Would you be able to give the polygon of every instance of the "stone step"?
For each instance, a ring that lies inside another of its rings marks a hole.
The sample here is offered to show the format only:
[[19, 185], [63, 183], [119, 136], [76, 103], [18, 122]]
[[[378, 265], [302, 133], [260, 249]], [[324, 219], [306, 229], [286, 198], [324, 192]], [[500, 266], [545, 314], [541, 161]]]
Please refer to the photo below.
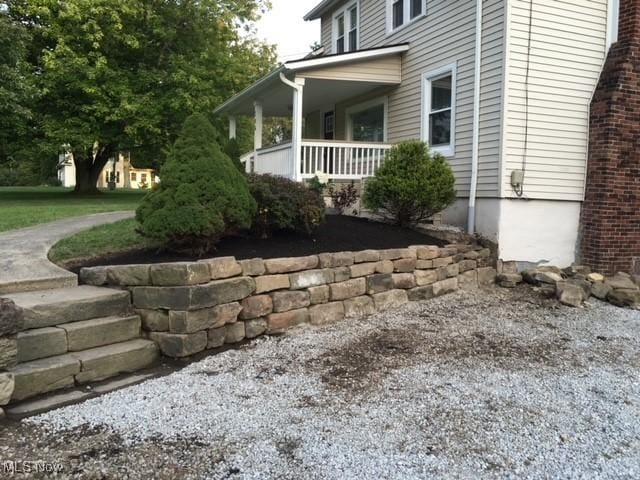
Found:
[[159, 356], [158, 346], [152, 341], [143, 339], [139, 339], [68, 354], [80, 360], [81, 370], [75, 377], [77, 383], [81, 384], [90, 382], [103, 380], [121, 373], [131, 373], [151, 365]]
[[18, 333], [17, 338], [17, 359], [19, 364], [35, 360], [62, 355], [68, 352], [67, 335], [63, 329], [52, 327], [44, 327], [44, 328], [29, 330]]
[[7, 297], [24, 309], [24, 321], [23, 330], [27, 330], [53, 326], [97, 318], [126, 314], [130, 307], [130, 294], [125, 291], [89, 286], [80, 286], [76, 287], [12, 294]]
[[[89, 349], [123, 342], [140, 337], [141, 325], [141, 320], [138, 315], [125, 317], [112, 317], [100, 318], [58, 325], [60, 329], [66, 332], [67, 346], [69, 352], [78, 352]], [[20, 356], [20, 344], [18, 344], [18, 351]]]
[[38, 395], [74, 386], [75, 382], [75, 377], [80, 371], [81, 364], [78, 359], [68, 354], [36, 360], [20, 364], [9, 371], [14, 372], [15, 380], [15, 389], [12, 396], [12, 401], [20, 401]]
[[39, 359], [62, 355], [68, 352], [75, 352], [126, 341], [140, 337], [141, 320], [139, 316], [130, 316], [128, 317], [107, 317], [63, 324], [57, 327], [47, 327], [20, 332], [17, 337], [18, 364]]
[[15, 376], [15, 389], [11, 401], [19, 401], [46, 393], [84, 383], [106, 379], [122, 373], [130, 373], [149, 366], [158, 358], [158, 348], [154, 342], [142, 339], [137, 339], [111, 345], [94, 348], [80, 352], [69, 353], [64, 355], [31, 361], [19, 365], [10, 370]]
[[86, 388], [66, 390], [62, 392], [48, 395], [43, 397], [29, 400], [12, 405], [7, 408], [7, 413], [9, 417], [16, 419], [20, 419], [81, 402], [102, 395], [138, 384], [154, 377], [154, 374], [126, 374], [123, 376], [100, 383], [88, 390]]

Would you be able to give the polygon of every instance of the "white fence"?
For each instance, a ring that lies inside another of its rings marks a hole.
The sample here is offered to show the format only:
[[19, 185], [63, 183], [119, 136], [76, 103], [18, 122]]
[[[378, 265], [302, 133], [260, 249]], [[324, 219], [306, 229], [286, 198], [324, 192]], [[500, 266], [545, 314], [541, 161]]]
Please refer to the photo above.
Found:
[[[301, 147], [301, 164], [298, 171], [301, 178], [306, 179], [314, 177], [319, 172], [327, 173], [330, 179], [359, 179], [373, 176], [384, 161], [388, 150], [393, 146], [389, 144], [354, 142], [344, 142], [315, 140], [311, 141], [303, 140]], [[297, 178], [291, 142], [258, 150], [255, 161], [252, 154], [248, 154], [242, 157], [247, 167], [247, 171], [251, 171], [251, 165], [254, 173], [278, 175], [293, 179]]]

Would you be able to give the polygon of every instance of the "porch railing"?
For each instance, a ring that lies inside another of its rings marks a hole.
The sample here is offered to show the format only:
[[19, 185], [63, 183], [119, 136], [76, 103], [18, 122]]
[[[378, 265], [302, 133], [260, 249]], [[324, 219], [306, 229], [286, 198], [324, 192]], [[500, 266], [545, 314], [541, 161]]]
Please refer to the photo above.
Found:
[[319, 171], [326, 173], [332, 179], [359, 179], [373, 176], [384, 161], [388, 150], [393, 146], [389, 144], [375, 143], [303, 140], [301, 158], [301, 170], [302, 178], [312, 178]]
[[393, 146], [389, 144], [375, 143], [331, 141], [314, 140], [303, 140], [301, 147], [301, 162], [299, 166], [294, 165], [294, 157], [291, 143], [282, 144], [258, 150], [256, 159], [252, 154], [242, 156], [250, 172], [250, 161], [253, 166], [253, 172], [261, 174], [265, 173], [282, 176], [293, 179], [299, 178], [306, 179], [312, 178], [319, 172], [326, 173], [330, 179], [359, 179], [373, 176], [384, 161], [388, 150]]

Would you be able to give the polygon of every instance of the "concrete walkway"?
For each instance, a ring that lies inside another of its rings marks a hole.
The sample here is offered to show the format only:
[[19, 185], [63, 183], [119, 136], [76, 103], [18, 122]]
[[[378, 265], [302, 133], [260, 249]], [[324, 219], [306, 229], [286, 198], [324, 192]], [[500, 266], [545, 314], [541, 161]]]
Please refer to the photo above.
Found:
[[77, 276], [57, 266], [48, 260], [48, 252], [53, 245], [62, 239], [96, 226], [112, 223], [134, 217], [134, 212], [110, 212], [66, 219], [54, 222], [7, 232], [0, 234], [0, 294], [77, 286]]

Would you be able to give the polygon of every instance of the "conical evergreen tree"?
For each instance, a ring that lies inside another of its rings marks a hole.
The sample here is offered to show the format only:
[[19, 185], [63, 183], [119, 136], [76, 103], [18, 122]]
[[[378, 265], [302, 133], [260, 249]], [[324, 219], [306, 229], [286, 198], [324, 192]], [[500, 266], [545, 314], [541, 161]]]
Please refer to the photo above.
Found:
[[187, 119], [167, 161], [161, 171], [159, 187], [145, 197], [136, 214], [143, 235], [159, 240], [170, 246], [202, 251], [209, 248], [224, 236], [250, 227], [256, 212], [256, 204], [249, 192], [246, 179], [233, 164], [231, 160], [215, 142], [216, 133], [214, 128], [204, 115], [196, 114]]

